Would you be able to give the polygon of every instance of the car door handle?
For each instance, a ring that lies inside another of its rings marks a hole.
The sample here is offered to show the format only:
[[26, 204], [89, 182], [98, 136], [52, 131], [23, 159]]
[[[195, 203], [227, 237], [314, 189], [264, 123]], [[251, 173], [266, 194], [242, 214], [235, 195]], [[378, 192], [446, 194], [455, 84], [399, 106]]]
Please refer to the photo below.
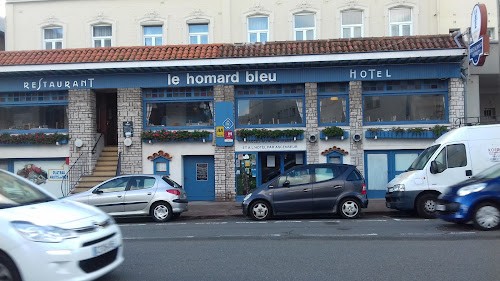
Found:
[[335, 188], [333, 189], [338, 189], [343, 187], [341, 185], [337, 185], [333, 187]]
[[302, 190], [304, 191], [302, 192], [308, 192], [312, 189], [308, 188], [306, 188]]
[[117, 195], [118, 198], [121, 198], [123, 196], [121, 195]]
[[149, 192], [148, 191], [147, 195], [151, 195], [153, 193]]

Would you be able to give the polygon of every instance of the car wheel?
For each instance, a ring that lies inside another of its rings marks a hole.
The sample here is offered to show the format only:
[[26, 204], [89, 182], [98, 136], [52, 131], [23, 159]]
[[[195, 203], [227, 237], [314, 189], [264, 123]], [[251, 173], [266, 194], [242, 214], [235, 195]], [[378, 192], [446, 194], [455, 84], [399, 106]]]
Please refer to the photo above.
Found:
[[418, 198], [417, 203], [416, 209], [419, 216], [424, 218], [431, 219], [436, 217], [436, 207], [437, 195], [433, 194], [424, 194]]
[[480, 230], [492, 230], [499, 227], [500, 221], [500, 211], [497, 206], [493, 204], [485, 202], [478, 205], [473, 214], [473, 219], [474, 227]]
[[344, 199], [339, 206], [339, 212], [342, 218], [347, 219], [351, 219], [358, 218], [360, 214], [360, 205], [357, 200], [351, 199]]
[[172, 217], [173, 215], [172, 210], [169, 204], [164, 202], [157, 202], [152, 206], [151, 211], [151, 215], [154, 220], [158, 222], [164, 222], [169, 221]]
[[6, 256], [0, 253], [0, 280], [5, 281], [21, 281], [21, 279], [20, 275], [16, 266], [12, 260]]
[[249, 212], [252, 219], [257, 220], [266, 220], [270, 218], [271, 214], [271, 209], [269, 203], [268, 203], [264, 201], [257, 201], [253, 203], [252, 203], [250, 207], [250, 212]]

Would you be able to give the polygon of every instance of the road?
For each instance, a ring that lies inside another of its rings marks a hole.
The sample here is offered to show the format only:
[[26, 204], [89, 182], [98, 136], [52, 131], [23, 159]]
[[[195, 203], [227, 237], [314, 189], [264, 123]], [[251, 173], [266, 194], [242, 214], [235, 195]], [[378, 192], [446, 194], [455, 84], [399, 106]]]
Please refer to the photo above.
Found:
[[235, 217], [207, 220], [180, 220], [163, 224], [155, 223], [148, 220], [119, 220], [124, 237], [125, 263], [114, 272], [98, 280], [100, 281], [155, 280], [326, 280], [404, 280], [500, 280], [500, 231], [484, 232], [477, 231], [468, 225], [458, 225], [437, 220], [427, 220], [409, 217], [366, 216], [357, 220], [345, 220], [330, 218], [302, 217], [257, 222]]

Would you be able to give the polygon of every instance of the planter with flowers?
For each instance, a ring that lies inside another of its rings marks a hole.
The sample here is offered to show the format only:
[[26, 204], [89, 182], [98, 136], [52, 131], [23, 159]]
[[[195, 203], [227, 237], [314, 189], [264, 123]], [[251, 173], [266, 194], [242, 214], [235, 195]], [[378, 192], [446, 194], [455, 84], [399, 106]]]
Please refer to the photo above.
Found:
[[449, 130], [446, 126], [437, 125], [429, 129], [417, 127], [418, 128], [408, 128], [394, 127], [388, 130], [386, 130], [379, 128], [369, 128], [365, 133], [365, 137], [368, 138], [378, 139], [379, 138], [399, 138], [422, 139], [430, 139], [437, 138]]
[[141, 133], [141, 139], [145, 142], [151, 143], [154, 142], [160, 142], [181, 141], [200, 141], [204, 142], [208, 141], [212, 141], [212, 132], [204, 131], [179, 131], [160, 129], [162, 130], [146, 130]]
[[320, 131], [320, 139], [328, 140], [335, 139], [342, 139], [340, 140], [346, 139], [349, 137], [349, 133], [341, 128], [336, 126], [331, 126], [333, 127], [328, 127]]
[[267, 141], [288, 140], [300, 140], [304, 138], [304, 130], [298, 129], [273, 130], [264, 129], [241, 129], [236, 131], [237, 140], [244, 141], [253, 141], [257, 140], [262, 141]]
[[2, 133], [0, 136], [0, 145], [11, 145], [15, 144], [20, 145], [47, 145], [54, 144], [58, 145], [67, 144], [69, 139], [69, 136], [65, 134], [55, 133], [48, 134], [50, 133], [36, 132], [38, 133], [24, 133], [20, 134]]

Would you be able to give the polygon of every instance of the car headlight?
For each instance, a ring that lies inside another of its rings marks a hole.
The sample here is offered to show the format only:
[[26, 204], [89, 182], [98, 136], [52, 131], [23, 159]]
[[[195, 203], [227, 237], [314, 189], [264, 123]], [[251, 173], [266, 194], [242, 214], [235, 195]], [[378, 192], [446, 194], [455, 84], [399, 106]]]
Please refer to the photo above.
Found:
[[252, 193], [247, 194], [244, 198], [243, 201], [245, 201], [251, 197]]
[[405, 191], [405, 185], [403, 184], [397, 184], [393, 186], [393, 192], [400, 191]]
[[53, 226], [44, 226], [36, 225], [32, 223], [25, 221], [15, 221], [11, 223], [18, 232], [22, 234], [23, 237], [29, 240], [37, 242], [54, 243], [59, 243], [66, 239], [69, 239], [77, 237], [76, 233], [74, 231], [61, 228]]
[[461, 188], [457, 191], [457, 195], [461, 196], [465, 196], [471, 193], [480, 191], [486, 187], [488, 185], [485, 183], [479, 183], [481, 184], [477, 184], [466, 186]]

